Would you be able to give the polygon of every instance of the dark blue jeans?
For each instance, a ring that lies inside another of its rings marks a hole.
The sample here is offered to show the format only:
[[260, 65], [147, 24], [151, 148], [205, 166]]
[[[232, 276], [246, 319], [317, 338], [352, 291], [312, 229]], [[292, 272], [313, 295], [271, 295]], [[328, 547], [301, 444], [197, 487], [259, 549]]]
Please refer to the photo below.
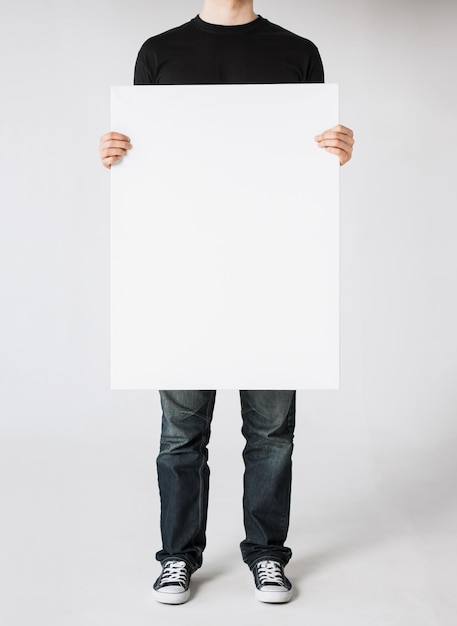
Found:
[[[200, 567], [205, 546], [209, 481], [208, 453], [207, 448], [215, 401], [216, 391], [175, 390], [159, 392], [163, 411], [160, 450], [157, 460], [158, 479], [161, 503], [161, 527], [163, 547], [155, 556], [161, 562], [172, 558], [186, 560], [193, 572]], [[246, 537], [240, 544], [243, 561], [251, 568], [258, 561], [268, 557], [277, 559], [285, 565], [291, 557], [291, 550], [284, 546], [289, 526], [291, 475], [296, 391], [245, 390], [240, 392], [243, 436], [246, 440], [243, 456], [245, 466], [243, 504]]]

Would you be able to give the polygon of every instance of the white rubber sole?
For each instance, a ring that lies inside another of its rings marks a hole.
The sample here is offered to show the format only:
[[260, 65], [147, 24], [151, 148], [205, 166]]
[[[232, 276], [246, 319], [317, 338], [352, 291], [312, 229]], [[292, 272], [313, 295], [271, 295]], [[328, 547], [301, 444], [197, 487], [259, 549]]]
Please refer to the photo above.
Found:
[[255, 591], [255, 596], [258, 601], [266, 603], [284, 603], [288, 602], [292, 599], [293, 595], [293, 589], [286, 591], [259, 591], [257, 588]]
[[174, 593], [159, 592], [152, 588], [153, 598], [158, 602], [166, 604], [176, 605], [185, 603], [189, 599], [190, 595], [190, 589], [184, 592]]

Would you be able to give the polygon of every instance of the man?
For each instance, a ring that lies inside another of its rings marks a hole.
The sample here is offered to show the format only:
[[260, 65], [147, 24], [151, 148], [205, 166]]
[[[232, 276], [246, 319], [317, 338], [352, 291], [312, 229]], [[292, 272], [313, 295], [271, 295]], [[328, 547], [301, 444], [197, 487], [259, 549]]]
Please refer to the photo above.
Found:
[[[140, 49], [135, 66], [134, 84], [290, 83], [305, 82], [324, 82], [324, 74], [319, 52], [313, 43], [270, 22], [254, 12], [253, 0], [205, 0], [202, 12], [189, 22], [147, 40]], [[179, 391], [159, 391], [163, 412], [160, 448], [157, 464], [161, 504], [161, 527], [163, 546], [156, 556], [162, 566], [162, 572], [153, 586], [154, 596], [160, 603], [179, 604], [189, 599], [189, 583], [192, 573], [200, 567], [205, 546], [209, 475], [207, 447], [216, 391], [183, 390]], [[259, 601], [280, 603], [290, 601], [293, 587], [283, 572], [293, 553], [285, 544], [289, 523], [292, 449], [295, 420], [295, 391], [241, 390], [240, 394], [243, 423], [242, 432], [247, 442], [242, 455], [245, 463], [243, 506], [246, 537], [241, 543], [242, 556], [254, 575], [256, 596]], [[337, 155], [342, 166], [352, 157], [353, 131], [340, 125], [314, 138], [318, 146]], [[103, 165], [108, 168], [120, 160], [132, 147], [129, 138], [121, 133], [111, 132], [102, 136], [99, 149]]]

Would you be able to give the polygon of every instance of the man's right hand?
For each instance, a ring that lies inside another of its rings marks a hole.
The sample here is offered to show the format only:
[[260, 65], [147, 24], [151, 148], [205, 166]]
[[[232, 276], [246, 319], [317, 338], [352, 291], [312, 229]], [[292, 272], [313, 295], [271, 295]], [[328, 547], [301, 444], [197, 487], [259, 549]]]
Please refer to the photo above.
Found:
[[126, 154], [128, 150], [132, 148], [129, 137], [116, 132], [109, 132], [100, 137], [100, 142], [99, 151], [102, 163], [106, 168], [110, 169], [112, 164], [116, 163], [118, 161]]

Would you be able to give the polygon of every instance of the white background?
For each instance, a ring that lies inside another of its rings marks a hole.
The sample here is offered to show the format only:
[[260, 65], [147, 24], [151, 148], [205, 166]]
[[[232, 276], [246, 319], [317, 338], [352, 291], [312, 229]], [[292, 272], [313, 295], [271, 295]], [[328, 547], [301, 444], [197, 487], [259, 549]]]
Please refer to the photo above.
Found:
[[[346, 0], [257, 2], [259, 14], [316, 42], [323, 58], [327, 81], [340, 83], [341, 121], [356, 131], [354, 159], [341, 171], [341, 391], [298, 393], [294, 499], [290, 541], [296, 555], [288, 568], [302, 594], [286, 608], [289, 623], [448, 626], [455, 620], [457, 394], [456, 202], [457, 89], [455, 84], [457, 7], [453, 1]], [[1, 323], [0, 338], [2, 506], [2, 610], [7, 624], [125, 624], [148, 624], [160, 614], [170, 623], [181, 616], [151, 602], [148, 589], [158, 570], [152, 556], [159, 545], [154, 461], [161, 411], [157, 392], [114, 392], [109, 389], [109, 173], [99, 164], [98, 137], [109, 128], [109, 86], [132, 83], [136, 52], [147, 37], [187, 21], [199, 12], [199, 2], [171, 0], [22, 2], [3, 0], [0, 40], [1, 85]], [[206, 569], [202, 568], [194, 601], [183, 607], [188, 622], [210, 623], [230, 606], [239, 622], [263, 623], [277, 618], [277, 611], [253, 602], [248, 571], [240, 561], [236, 543], [243, 538], [240, 522], [239, 403], [236, 391], [218, 392], [210, 454], [213, 476]], [[229, 580], [236, 592], [225, 594]]]

